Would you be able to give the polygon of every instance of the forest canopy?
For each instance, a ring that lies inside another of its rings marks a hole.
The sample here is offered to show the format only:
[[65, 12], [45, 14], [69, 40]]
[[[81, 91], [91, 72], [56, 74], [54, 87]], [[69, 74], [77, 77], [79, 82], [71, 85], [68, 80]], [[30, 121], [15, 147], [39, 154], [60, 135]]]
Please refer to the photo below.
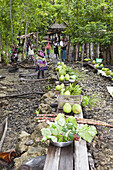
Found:
[[10, 0], [11, 1], [4, 0], [0, 0], [0, 48], [1, 52], [8, 50], [9, 46], [14, 43], [17, 43], [17, 39], [18, 35], [22, 35], [25, 34], [25, 30], [27, 30], [27, 33], [34, 32], [39, 32], [43, 36], [47, 32], [48, 28], [56, 18], [60, 24], [64, 20], [67, 24], [67, 28], [65, 33], [71, 37], [71, 41], [76, 44], [77, 42], [84, 43], [88, 43], [92, 42], [96, 43], [98, 42], [103, 45], [108, 45], [112, 42], [113, 38], [113, 0], [55, 0], [51, 1], [47, 0]]

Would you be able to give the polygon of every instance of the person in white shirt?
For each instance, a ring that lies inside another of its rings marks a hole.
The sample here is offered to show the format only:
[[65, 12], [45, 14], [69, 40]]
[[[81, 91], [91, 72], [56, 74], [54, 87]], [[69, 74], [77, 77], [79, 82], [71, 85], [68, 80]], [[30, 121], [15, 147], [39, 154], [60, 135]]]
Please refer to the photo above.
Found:
[[59, 43], [57, 42], [57, 38], [55, 38], [55, 42], [53, 42], [54, 48], [54, 54], [56, 54], [56, 59], [58, 54], [59, 56], [59, 53], [58, 49]]
[[61, 52], [61, 58], [63, 61], [63, 39], [62, 37], [60, 42]]

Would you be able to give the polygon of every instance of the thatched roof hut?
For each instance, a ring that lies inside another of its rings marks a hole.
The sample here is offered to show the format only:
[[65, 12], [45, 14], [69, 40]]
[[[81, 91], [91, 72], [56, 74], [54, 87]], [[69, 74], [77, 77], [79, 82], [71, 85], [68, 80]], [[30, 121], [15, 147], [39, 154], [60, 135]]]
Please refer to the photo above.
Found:
[[67, 25], [63, 20], [63, 22], [59, 24], [56, 20], [56, 18], [54, 21], [50, 26], [48, 30], [47, 34], [53, 34], [58, 33], [59, 34], [63, 32], [64, 30], [65, 32], [65, 30], [67, 26]]

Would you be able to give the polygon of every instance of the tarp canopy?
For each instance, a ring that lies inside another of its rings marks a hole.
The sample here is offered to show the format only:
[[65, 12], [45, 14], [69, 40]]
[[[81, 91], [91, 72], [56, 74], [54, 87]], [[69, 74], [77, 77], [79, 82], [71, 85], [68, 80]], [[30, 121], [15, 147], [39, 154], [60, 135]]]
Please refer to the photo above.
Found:
[[[26, 37], [29, 38], [31, 36], [33, 36], [35, 38], [36, 37], [34, 32], [28, 34], [27, 35]], [[22, 36], [18, 36], [18, 38], [22, 39], [26, 38], [25, 37], [25, 35], [20, 35]]]

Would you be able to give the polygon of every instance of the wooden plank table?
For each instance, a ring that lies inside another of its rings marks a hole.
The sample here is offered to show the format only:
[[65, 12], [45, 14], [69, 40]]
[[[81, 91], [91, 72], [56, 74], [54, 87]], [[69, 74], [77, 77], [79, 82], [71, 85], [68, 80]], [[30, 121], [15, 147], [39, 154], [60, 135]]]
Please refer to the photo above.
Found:
[[113, 86], [107, 86], [107, 89], [111, 96], [113, 97]]
[[[44, 170], [89, 170], [88, 158], [87, 151], [86, 142], [83, 140], [74, 142], [70, 145], [62, 148], [54, 146], [51, 144], [50, 144], [47, 155], [44, 167]], [[82, 112], [78, 115], [76, 115], [76, 117], [83, 118], [83, 114]], [[81, 126], [83, 125], [78, 125]]]
[[[74, 147], [75, 145], [74, 152], [74, 159], [75, 163], [74, 161], [75, 166], [75, 170], [89, 170], [88, 158], [87, 151], [86, 141], [84, 140], [82, 140], [78, 142], [76, 141], [74, 141]], [[83, 113], [81, 110], [81, 113], [77, 115], [76, 113], [75, 117], [78, 118], [83, 118]], [[78, 124], [79, 127], [84, 125], [82, 125], [82, 124]]]
[[54, 146], [51, 144], [50, 144], [47, 155], [44, 167], [44, 170], [73, 170], [73, 144], [70, 145], [66, 147], [61, 148], [59, 147]]

